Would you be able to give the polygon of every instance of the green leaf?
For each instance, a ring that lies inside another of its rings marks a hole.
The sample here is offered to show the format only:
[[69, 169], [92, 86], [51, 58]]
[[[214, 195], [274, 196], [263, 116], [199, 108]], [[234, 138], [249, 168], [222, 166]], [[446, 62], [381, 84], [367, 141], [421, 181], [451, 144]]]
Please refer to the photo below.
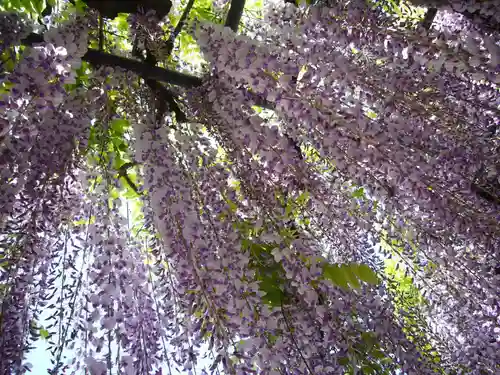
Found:
[[262, 282], [260, 285], [259, 289], [264, 292], [266, 293], [262, 298], [267, 304], [273, 306], [273, 307], [280, 306], [284, 300], [285, 299], [285, 295], [283, 291], [277, 287]]
[[79, 13], [84, 13], [87, 6], [85, 2], [81, 0], [75, 0], [74, 3], [75, 8], [78, 14]]
[[371, 351], [371, 355], [375, 358], [380, 359], [382, 359], [386, 357], [384, 353], [378, 349], [374, 349], [376, 350]]
[[119, 118], [117, 119], [113, 119], [110, 124], [111, 129], [115, 134], [120, 136], [124, 134], [126, 129], [129, 127], [129, 121], [125, 119]]
[[42, 328], [39, 331], [40, 337], [41, 337], [46, 340], [48, 339], [50, 335], [49, 333], [46, 329]]
[[198, 7], [193, 7], [192, 12], [198, 18], [204, 20], [211, 20], [213, 21], [215, 19], [213, 14], [211, 11], [210, 6], [204, 6], [206, 7], [200, 6], [196, 6]]
[[139, 197], [140, 195], [137, 194], [133, 189], [129, 188], [127, 188], [125, 193], [121, 195], [123, 198], [128, 199], [134, 199]]
[[129, 25], [127, 21], [127, 19], [128, 15], [124, 13], [119, 13], [117, 17], [111, 22], [116, 25], [117, 29], [122, 33], [127, 34], [129, 29]]
[[37, 16], [40, 15], [45, 7], [45, 0], [24, 0], [23, 2], [22, 0], [22, 5], [25, 9], [31, 13], [32, 13]]
[[376, 342], [376, 337], [374, 333], [370, 332], [363, 332], [361, 335], [361, 337], [363, 341], [366, 345], [369, 350], [375, 346]]
[[341, 271], [344, 272], [346, 280], [353, 288], [358, 289], [362, 286], [361, 285], [356, 274], [356, 268], [357, 268], [355, 264], [351, 264], [347, 265], [343, 265], [341, 268]]
[[283, 286], [283, 281], [279, 274], [279, 270], [275, 268], [271, 268], [266, 270], [257, 269], [258, 274], [257, 279], [260, 280], [259, 285], [259, 290], [266, 293], [262, 298], [266, 303], [272, 306], [279, 306], [286, 300], [286, 296], [284, 292]]
[[117, 170], [124, 164], [125, 164], [125, 161], [121, 158], [120, 153], [116, 153], [115, 157], [113, 159], [113, 167], [116, 171]]
[[352, 193], [352, 197], [357, 198], [363, 198], [364, 196], [364, 190], [363, 188], [359, 188], [357, 189]]
[[363, 365], [365, 366], [362, 366], [361, 372], [362, 374], [366, 374], [369, 375], [374, 374], [374, 370], [371, 366], [367, 365]]
[[46, 7], [46, 3], [45, 0], [32, 0], [33, 7], [35, 10], [37, 14], [41, 14], [45, 8]]
[[349, 359], [346, 357], [342, 357], [338, 359], [339, 364], [340, 364], [344, 366], [348, 365], [349, 363]]
[[296, 200], [296, 201], [299, 206], [303, 206], [304, 205], [309, 201], [310, 195], [308, 191], [305, 191], [299, 195]]
[[0, 84], [0, 95], [3, 94], [8, 94], [10, 91], [13, 86], [14, 88], [14, 84], [9, 82], [2, 82], [2, 84]]
[[360, 280], [361, 280], [369, 284], [376, 285], [380, 282], [379, 281], [377, 275], [368, 265], [364, 264], [359, 264], [356, 268], [356, 273]]
[[333, 284], [341, 287], [345, 289], [349, 289], [349, 284], [345, 274], [338, 265], [332, 265], [327, 263], [323, 267], [323, 277], [328, 280], [330, 280]]
[[75, 226], [79, 226], [91, 224], [95, 223], [95, 216], [91, 216], [89, 220], [89, 218], [83, 218], [79, 220], [73, 222], [72, 224]]
[[111, 200], [118, 199], [120, 196], [118, 189], [114, 188], [112, 188], [110, 192], [110, 198]]
[[293, 207], [291, 202], [289, 202], [291, 201], [287, 202], [287, 204], [285, 208], [285, 217], [290, 217], [293, 211]]

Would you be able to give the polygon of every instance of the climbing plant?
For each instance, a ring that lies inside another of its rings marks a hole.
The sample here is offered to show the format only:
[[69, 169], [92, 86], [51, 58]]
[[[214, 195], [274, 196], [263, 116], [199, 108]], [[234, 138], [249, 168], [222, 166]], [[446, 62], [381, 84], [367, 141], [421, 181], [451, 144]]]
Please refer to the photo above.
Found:
[[[328, 1], [308, 2], [268, 1], [69, 1], [10, 0], [1, 4], [0, 31], [0, 373], [171, 374], [496, 374], [500, 361], [500, 255], [499, 92], [500, 40], [491, 11], [500, 10], [494, 2], [431, 3], [428, 10], [404, 2]], [[45, 346], [51, 361], [47, 369], [30, 360], [31, 352]]]

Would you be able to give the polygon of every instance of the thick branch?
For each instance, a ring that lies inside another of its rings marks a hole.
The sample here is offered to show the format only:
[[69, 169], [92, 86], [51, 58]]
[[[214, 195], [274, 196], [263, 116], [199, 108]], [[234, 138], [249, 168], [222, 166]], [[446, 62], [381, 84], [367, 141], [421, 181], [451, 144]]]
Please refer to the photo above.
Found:
[[83, 59], [94, 65], [98, 65], [117, 66], [134, 72], [146, 79], [152, 79], [177, 85], [184, 87], [195, 87], [201, 85], [201, 79], [197, 77], [150, 65], [126, 58], [89, 49], [87, 53], [83, 57]]
[[[164, 82], [183, 87], [188, 88], [200, 86], [202, 84], [202, 80], [197, 77], [158, 67], [130, 59], [98, 51], [93, 49], [89, 49], [82, 59], [96, 66], [102, 65], [114, 67], [120, 67], [126, 70], [132, 71], [145, 79], [151, 79]], [[31, 34], [21, 42], [26, 45], [32, 45], [38, 43], [43, 43], [43, 35], [31, 33]]]
[[127, 183], [132, 190], [138, 195], [142, 195], [142, 194], [139, 189], [133, 181], [132, 181], [127, 172], [128, 169], [133, 167], [137, 165], [137, 163], [135, 162], [128, 162], [130, 163], [126, 163], [119, 168], [118, 173], [118, 177], [122, 177]]
[[104, 20], [102, 16], [99, 16], [99, 51], [103, 51], [104, 49]]
[[[149, 86], [160, 101], [160, 103], [167, 103], [170, 110], [175, 113], [177, 122], [186, 122], [187, 118], [186, 116], [177, 103], [174, 96], [170, 90], [169, 90], [157, 81], [151, 79], [147, 79], [145, 83]], [[167, 108], [159, 108], [158, 110], [161, 115], [163, 115]]]
[[169, 42], [172, 46], [172, 49], [175, 40], [178, 35], [181, 31], [188, 16], [194, 4], [194, 0], [189, 0], [189, 1], [184, 10], [173, 32], [170, 36], [169, 38]]
[[[183, 122], [187, 121], [187, 117], [180, 108], [176, 101], [173, 93], [157, 80], [150, 79], [146, 79], [146, 83], [152, 90], [157, 100], [158, 107], [156, 108], [157, 112], [157, 120], [158, 122], [169, 108], [172, 111], [176, 114], [176, 118], [178, 122]], [[145, 62], [152, 66], [156, 66], [157, 61], [155, 56], [148, 50], [146, 48], [146, 57]]]
[[422, 28], [423, 26], [426, 30], [430, 29], [438, 10], [437, 8], [429, 8], [426, 13], [423, 21], [422, 22]]
[[185, 87], [195, 87], [201, 85], [201, 79], [197, 77], [158, 67], [142, 63], [137, 61], [122, 57], [89, 49], [87, 53], [83, 56], [83, 59], [94, 65], [98, 65], [117, 66], [134, 72], [146, 79], [152, 79]]
[[225, 25], [226, 27], [230, 27], [234, 32], [237, 32], [239, 24], [240, 21], [242, 16], [245, 3], [245, 0], [231, 0], [231, 4], [226, 20]]
[[189, 1], [185, 8], [181, 17], [174, 30], [169, 37], [168, 41], [166, 41], [166, 49], [165, 58], [171, 55], [172, 51], [173, 51], [174, 47], [175, 40], [180, 33], [191, 10], [193, 5], [194, 5], [194, 0], [189, 0]]

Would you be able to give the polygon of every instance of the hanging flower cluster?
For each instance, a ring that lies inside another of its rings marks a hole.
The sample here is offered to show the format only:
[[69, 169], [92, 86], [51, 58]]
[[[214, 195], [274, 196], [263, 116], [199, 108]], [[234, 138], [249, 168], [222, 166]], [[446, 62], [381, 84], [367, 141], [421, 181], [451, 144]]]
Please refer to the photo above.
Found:
[[[381, 340], [381, 350], [391, 350], [397, 337], [405, 348], [399, 361], [406, 370], [424, 367], [414, 346], [407, 340], [398, 325], [393, 322], [391, 314], [375, 296], [362, 298], [343, 292], [322, 277], [321, 264], [321, 253], [312, 240], [299, 237], [290, 242], [282, 239], [283, 234], [269, 222], [257, 223], [259, 237], [254, 239], [233, 224], [256, 219], [256, 212], [250, 207], [233, 211], [224, 196], [235, 198], [236, 192], [227, 187], [221, 192], [221, 186], [230, 176], [220, 167], [209, 167], [215, 155], [202, 151], [208, 144], [196, 128], [186, 135], [178, 134], [176, 139], [169, 138], [164, 129], [155, 129], [150, 126], [138, 135], [138, 159], [144, 162], [146, 182], [158, 227], [169, 253], [168, 257], [177, 285], [181, 307], [179, 326], [186, 327], [181, 336], [195, 338], [184, 350], [184, 368], [192, 368], [190, 354], [201, 347], [203, 335], [196, 335], [196, 327], [210, 333], [220, 361], [228, 373], [245, 374], [254, 371], [273, 374], [315, 371], [323, 373], [338, 373], [340, 360], [349, 358], [349, 340], [360, 341], [362, 334]], [[267, 277], [283, 278], [285, 290], [262, 290]], [[354, 311], [365, 317], [365, 321], [352, 321], [348, 327], [340, 316], [348, 316]], [[175, 345], [186, 345], [186, 341], [172, 340]], [[374, 327], [381, 323], [387, 330], [379, 331]], [[336, 303], [326, 307], [321, 300]], [[195, 314], [200, 308], [202, 313], [200, 318]], [[256, 262], [265, 263], [257, 267]], [[302, 332], [297, 338], [295, 332]]]
[[[20, 372], [24, 351], [29, 345], [32, 321], [36, 320], [47, 298], [52, 293], [46, 288], [53, 280], [50, 272], [52, 260], [63, 247], [58, 231], [68, 214], [79, 206], [78, 183], [71, 179], [76, 146], [84, 142], [91, 118], [85, 105], [92, 103], [91, 93], [82, 91], [66, 92], [63, 86], [72, 76], [72, 69], [86, 50], [87, 42], [87, 30], [83, 20], [77, 20], [66, 28], [56, 29], [46, 34], [46, 44], [26, 49], [22, 58], [13, 71], [3, 78], [3, 85], [10, 91], [0, 97], [0, 117], [2, 140], [0, 151], [0, 226], [2, 230], [0, 240], [5, 251], [2, 255], [8, 269], [1, 274], [1, 280], [9, 289], [3, 301], [0, 348], [1, 356], [0, 373]], [[15, 26], [14, 15], [5, 16], [1, 27], [8, 27], [7, 40], [15, 41], [26, 35], [22, 29]]]
[[[492, 368], [498, 363], [497, 323], [482, 325], [477, 320], [485, 322], [498, 315], [499, 305], [495, 298], [498, 286], [495, 268], [499, 260], [495, 252], [498, 247], [498, 140], [493, 136], [498, 122], [498, 48], [491, 36], [470, 32], [464, 36], [434, 33], [422, 35], [379, 33], [376, 19], [370, 18], [365, 9], [352, 4], [347, 13], [341, 4], [335, 8], [311, 8], [306, 15], [290, 6], [272, 12], [267, 24], [272, 26], [258, 38], [269, 43], [261, 43], [216, 25], [199, 25], [197, 37], [207, 58], [211, 62], [215, 80], [205, 97], [217, 98], [215, 105], [222, 119], [241, 110], [241, 94], [237, 88], [243, 86], [274, 105], [275, 111], [283, 120], [283, 130], [298, 144], [311, 144], [323, 156], [332, 161], [341, 180], [372, 189], [370, 195], [378, 200], [379, 210], [363, 206], [363, 212], [350, 220], [345, 218], [349, 204], [344, 193], [338, 195], [335, 182], [326, 183], [332, 190], [308, 188], [314, 197], [312, 215], [326, 211], [330, 216], [320, 224], [326, 234], [332, 226], [332, 239], [340, 235], [342, 244], [348, 248], [340, 252], [350, 260], [363, 249], [358, 242], [367, 229], [375, 240], [383, 233], [406, 243], [405, 248], [411, 255], [413, 243], [419, 247], [424, 262], [440, 265], [436, 272], [425, 277], [432, 299], [439, 301], [442, 318], [460, 327], [463, 336], [475, 343], [466, 349], [465, 365]], [[234, 132], [248, 133], [251, 128], [245, 122], [230, 121]], [[452, 351], [464, 352], [463, 337]], [[251, 145], [243, 143], [243, 147], [255, 152]], [[275, 178], [283, 172], [278, 168], [274, 170]], [[491, 195], [477, 193], [490, 188]], [[335, 221], [336, 208], [340, 210], [339, 220]], [[263, 172], [258, 166], [254, 171], [257, 176]], [[362, 231], [356, 235], [354, 228]]]
[[[290, 4], [270, 3], [265, 26], [252, 28], [253, 36], [239, 36], [219, 25], [196, 23], [194, 35], [211, 67], [201, 86], [185, 94], [189, 123], [178, 123], [168, 116], [160, 121], [151, 115], [150, 95], [134, 74], [103, 66], [87, 74], [85, 85], [77, 81], [76, 73], [87, 50], [91, 20], [79, 17], [44, 34], [45, 42], [25, 49], [20, 57], [10, 48], [29, 32], [24, 22], [9, 14], [0, 14], [0, 53], [13, 52], [14, 68], [1, 78], [0, 119], [0, 304], [0, 374], [21, 373], [29, 368], [25, 356], [44, 320], [54, 361], [49, 373], [131, 374], [194, 373], [208, 361], [211, 373], [279, 375], [367, 373], [435, 374], [440, 373], [496, 374], [500, 360], [499, 254], [500, 242], [498, 139], [500, 49], [493, 33], [479, 32], [469, 25], [445, 23], [428, 32], [393, 30], [360, 0], [299, 9]], [[384, 258], [397, 257], [405, 266], [408, 280], [424, 302], [411, 315], [385, 272]], [[161, 43], [166, 35], [150, 14], [130, 16], [131, 33], [138, 43]], [[134, 191], [134, 200], [119, 198], [119, 188]], [[131, 201], [139, 207], [134, 224], [129, 206]], [[131, 175], [141, 175], [136, 187]]]
[[[164, 56], [169, 54], [169, 45], [166, 41], [165, 38], [168, 34], [159, 23], [159, 20], [154, 11], [149, 11], [146, 13], [130, 14], [128, 18], [130, 26], [130, 36], [134, 43], [134, 48], [141, 52], [145, 50], [152, 54], [156, 60], [160, 61], [163, 60]], [[169, 25], [170, 33], [173, 31], [173, 27]], [[144, 56], [149, 60], [151, 57]]]

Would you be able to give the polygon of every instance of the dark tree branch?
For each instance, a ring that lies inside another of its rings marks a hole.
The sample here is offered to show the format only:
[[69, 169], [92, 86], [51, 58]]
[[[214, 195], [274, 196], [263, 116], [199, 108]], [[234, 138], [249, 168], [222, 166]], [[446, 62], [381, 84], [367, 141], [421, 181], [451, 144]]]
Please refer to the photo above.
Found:
[[[117, 66], [134, 72], [146, 80], [150, 79], [175, 85], [187, 88], [197, 87], [202, 84], [201, 78], [157, 67], [150, 64], [94, 50], [90, 48], [87, 53], [83, 56], [83, 60], [95, 65]], [[260, 96], [248, 91], [248, 99], [253, 101], [257, 105], [269, 109], [274, 109], [274, 103], [269, 102]], [[44, 42], [43, 36], [39, 34], [31, 33], [28, 37], [23, 40], [22, 44], [30, 46]]]
[[281, 300], [281, 312], [293, 343], [295, 346], [299, 354], [309, 373], [309, 375], [314, 375], [314, 373], [305, 357], [304, 356], [300, 347], [298, 343], [295, 338], [294, 331], [287, 318], [286, 315], [285, 309], [283, 304], [283, 300]]
[[[151, 89], [157, 98], [159, 103], [161, 104], [163, 103], [168, 104], [168, 109], [175, 113], [177, 122], [186, 122], [188, 119], [175, 100], [174, 94], [159, 82], [151, 79], [147, 79], [146, 83]], [[162, 105], [158, 109], [158, 114], [162, 115], [166, 112], [167, 108]]]
[[[494, 180], [488, 179], [486, 170], [485, 165], [482, 165], [480, 169], [476, 173], [471, 185], [471, 189], [477, 196], [482, 198], [492, 203], [500, 205], [500, 182]], [[486, 137], [494, 137], [496, 133], [496, 125], [494, 125], [489, 128], [490, 134]]]
[[267, 109], [275, 110], [275, 104], [271, 102], [270, 102], [262, 96], [257, 94], [256, 94], [250, 90], [243, 88], [245, 87], [240, 87], [240, 89], [245, 90], [244, 94], [247, 99], [251, 101], [254, 105]]
[[169, 38], [168, 45], [168, 56], [172, 52], [175, 40], [180, 33], [192, 8], [194, 4], [194, 0], [189, 0], [189, 1], [184, 10], [174, 30], [170, 36]]
[[[478, 196], [486, 200], [491, 203], [495, 204], [500, 205], [500, 198], [496, 196], [496, 195], [486, 188], [476, 183], [472, 183], [471, 188], [472, 191]], [[495, 190], [500, 191], [500, 185], [498, 185]], [[495, 189], [492, 188], [491, 191], [494, 191]]]
[[[102, 65], [114, 67], [120, 67], [126, 70], [132, 71], [145, 79], [151, 79], [176, 85], [187, 88], [197, 87], [202, 84], [202, 80], [197, 77], [158, 67], [148, 64], [130, 59], [102, 52], [93, 49], [89, 49], [82, 59], [93, 65], [98, 66]], [[31, 45], [39, 43], [43, 43], [43, 36], [39, 34], [31, 33], [28, 37], [23, 40], [22, 44], [27, 45]]]
[[[162, 117], [165, 112], [168, 109], [175, 113], [177, 122], [186, 122], [187, 118], [186, 116], [179, 106], [174, 97], [173, 93], [159, 82], [152, 79], [147, 79], [146, 82], [156, 96], [159, 107], [157, 108], [158, 112], [158, 117]], [[180, 19], [166, 44], [167, 44], [167, 48], [166, 55], [169, 56], [173, 50], [175, 40], [181, 31], [188, 16], [194, 4], [194, 0], [190, 0], [186, 6]], [[147, 53], [146, 62], [155, 66], [157, 62], [155, 56], [150, 51], [146, 51]], [[168, 103], [168, 107], [164, 105]]]
[[[181, 122], [186, 121], [186, 117], [182, 112], [175, 100], [173, 94], [157, 81], [168, 83], [186, 88], [192, 88], [200, 86], [202, 82], [201, 78], [158, 67], [154, 65], [90, 49], [82, 58], [91, 64], [96, 66], [103, 65], [114, 67], [120, 67], [126, 70], [132, 71], [145, 79], [147, 83], [153, 91], [158, 92], [163, 99], [168, 102], [172, 111], [176, 114], [176, 118]], [[249, 100], [252, 100], [255, 104], [268, 109], [274, 109], [274, 103], [269, 102], [260, 96], [250, 92], [247, 92]], [[30, 46], [44, 42], [43, 35], [32, 33], [23, 40], [22, 44]]]
[[421, 24], [423, 28], [427, 29], [426, 30], [430, 29], [438, 10], [437, 8], [429, 8], [427, 11]]
[[132, 190], [138, 195], [142, 195], [142, 194], [139, 189], [133, 181], [132, 181], [127, 172], [128, 169], [133, 167], [137, 165], [137, 163], [135, 162], [128, 162], [130, 163], [126, 163], [119, 168], [118, 171], [118, 177], [122, 177], [127, 183]]
[[102, 16], [99, 16], [99, 51], [103, 51], [104, 49], [104, 20]]
[[239, 24], [240, 21], [242, 16], [245, 4], [245, 0], [232, 0], [225, 24], [225, 27], [229, 27], [235, 32], [237, 32]]
[[[151, 89], [156, 98], [157, 108], [157, 121], [160, 121], [165, 113], [169, 109], [175, 113], [178, 122], [183, 122], [187, 121], [187, 117], [181, 109], [176, 101], [173, 93], [167, 88], [162, 84], [156, 80], [150, 79], [146, 79], [146, 83]], [[156, 58], [150, 51], [146, 49], [146, 57], [145, 62], [152, 66], [156, 66], [157, 62]]]
[[200, 86], [202, 82], [200, 78], [170, 70], [154, 66], [126, 58], [89, 49], [87, 53], [83, 57], [83, 59], [94, 65], [99, 65], [116, 66], [136, 73], [146, 79], [152, 79], [177, 85], [184, 87], [195, 87]]

